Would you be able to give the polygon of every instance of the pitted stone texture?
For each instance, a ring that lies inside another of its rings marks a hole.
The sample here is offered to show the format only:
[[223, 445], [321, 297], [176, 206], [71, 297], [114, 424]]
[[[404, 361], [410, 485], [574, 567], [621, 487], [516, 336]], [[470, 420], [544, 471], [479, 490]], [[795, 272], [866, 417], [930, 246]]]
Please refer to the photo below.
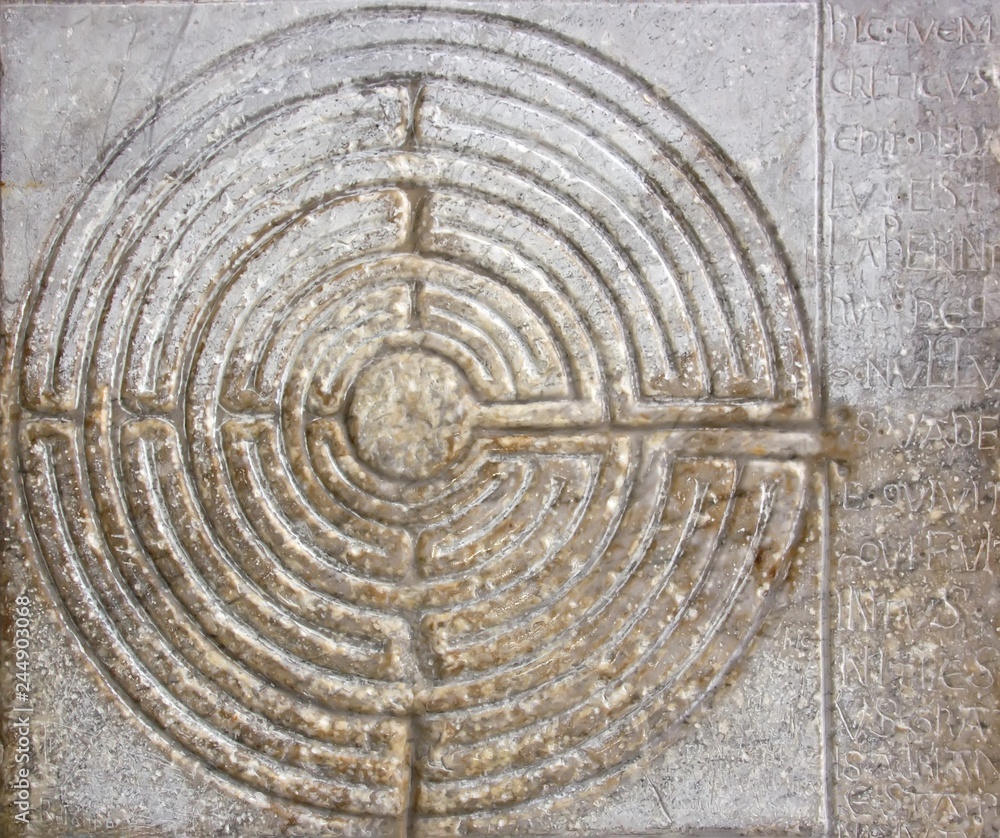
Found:
[[462, 372], [452, 364], [434, 355], [415, 352], [393, 354], [370, 365], [358, 377], [348, 411], [348, 428], [360, 459], [387, 475], [403, 480], [419, 480], [428, 478], [459, 456], [467, 446], [471, 435], [467, 419], [471, 406], [469, 388]]
[[788, 601], [787, 574], [803, 548], [815, 472], [817, 382], [799, 278], [770, 211], [736, 160], [668, 95], [599, 51], [546, 26], [485, 11], [389, 7], [316, 13], [257, 37], [162, 89], [82, 176], [40, 250], [15, 337], [3, 399], [13, 416], [8, 465], [39, 577], [101, 675], [171, 757], [220, 778], [250, 807], [265, 805], [328, 830], [362, 834], [533, 833], [551, 813], [603, 797], [634, 766], [683, 737], [687, 720], [742, 660], [772, 607]]

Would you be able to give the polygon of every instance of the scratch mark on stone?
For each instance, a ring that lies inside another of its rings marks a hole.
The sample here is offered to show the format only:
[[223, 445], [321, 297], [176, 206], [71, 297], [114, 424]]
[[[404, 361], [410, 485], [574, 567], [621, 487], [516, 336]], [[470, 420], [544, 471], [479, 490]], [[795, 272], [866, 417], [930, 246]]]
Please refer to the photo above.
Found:
[[665, 819], [668, 826], [673, 825], [674, 821], [667, 809], [664, 797], [658, 786], [650, 780], [648, 776], [645, 778], [646, 782], [653, 791], [660, 809]]

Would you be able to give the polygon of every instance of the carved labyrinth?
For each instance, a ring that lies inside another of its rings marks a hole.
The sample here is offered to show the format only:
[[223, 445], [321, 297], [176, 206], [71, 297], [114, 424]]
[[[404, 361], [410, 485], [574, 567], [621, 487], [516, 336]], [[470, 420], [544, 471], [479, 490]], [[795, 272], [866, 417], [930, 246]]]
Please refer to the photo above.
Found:
[[20, 487], [50, 586], [109, 683], [173, 746], [249, 788], [347, 825], [374, 817], [448, 830], [508, 824], [603, 781], [673, 732], [747, 647], [783, 578], [801, 526], [812, 441], [811, 369], [788, 265], [761, 205], [721, 150], [669, 101], [579, 45], [501, 18], [456, 12], [382, 11], [312, 20], [230, 54], [158, 102], [93, 168], [52, 234], [19, 337]]

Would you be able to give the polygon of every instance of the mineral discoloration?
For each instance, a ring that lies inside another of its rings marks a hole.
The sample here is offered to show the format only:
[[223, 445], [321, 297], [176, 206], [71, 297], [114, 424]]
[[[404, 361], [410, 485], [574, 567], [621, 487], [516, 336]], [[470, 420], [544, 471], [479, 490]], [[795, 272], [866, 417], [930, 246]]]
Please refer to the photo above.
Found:
[[[75, 24], [58, 8], [4, 7], [2, 389], [3, 581], [3, 775], [25, 786], [25, 820], [12, 784], [1, 824], [28, 833], [413, 836], [749, 830], [780, 834], [984, 837], [995, 831], [1000, 759], [988, 734], [996, 710], [993, 569], [997, 433], [994, 293], [997, 171], [983, 114], [997, 106], [993, 16], [977, 8], [929, 12], [917, 2], [888, 15], [843, 4], [526, 4], [349, 8], [325, 1], [303, 12], [289, 5], [91, 7]], [[68, 65], [108, 70], [111, 91], [83, 72], [62, 79], [60, 108], [82, 141], [72, 149], [25, 97], [58, 84], [52, 60], [17, 47], [58, 38]], [[72, 27], [130, 39], [119, 71], [76, 51]], [[117, 754], [146, 749], [122, 766], [120, 792], [101, 792], [109, 761], [81, 754], [85, 735]], [[182, 813], [149, 804], [153, 765]], [[126, 73], [134, 50], [148, 71]]]

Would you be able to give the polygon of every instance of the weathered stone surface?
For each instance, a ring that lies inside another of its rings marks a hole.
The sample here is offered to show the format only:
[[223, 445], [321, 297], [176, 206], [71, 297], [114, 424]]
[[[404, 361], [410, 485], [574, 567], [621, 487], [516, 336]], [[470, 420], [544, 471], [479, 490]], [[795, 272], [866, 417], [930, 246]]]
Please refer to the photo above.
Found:
[[3, 827], [14, 835], [493, 835], [735, 833], [985, 837], [997, 833], [1000, 618], [995, 572], [997, 410], [998, 23], [988, 5], [894, 4], [891, 12], [842, 3], [513, 3], [413, 5], [234, 4], [4, 5], [0, 115], [3, 256], [2, 623]]
[[831, 471], [830, 497], [832, 674], [834, 691], [835, 797], [842, 834], [990, 836], [1000, 833], [1000, 741], [999, 608], [996, 569], [998, 383], [998, 224], [1000, 120], [996, 6], [976, 3], [906, 4], [877, 12], [852, 2], [831, 8], [826, 32], [828, 258], [830, 271], [827, 354], [831, 420], [843, 430], [850, 454]]

